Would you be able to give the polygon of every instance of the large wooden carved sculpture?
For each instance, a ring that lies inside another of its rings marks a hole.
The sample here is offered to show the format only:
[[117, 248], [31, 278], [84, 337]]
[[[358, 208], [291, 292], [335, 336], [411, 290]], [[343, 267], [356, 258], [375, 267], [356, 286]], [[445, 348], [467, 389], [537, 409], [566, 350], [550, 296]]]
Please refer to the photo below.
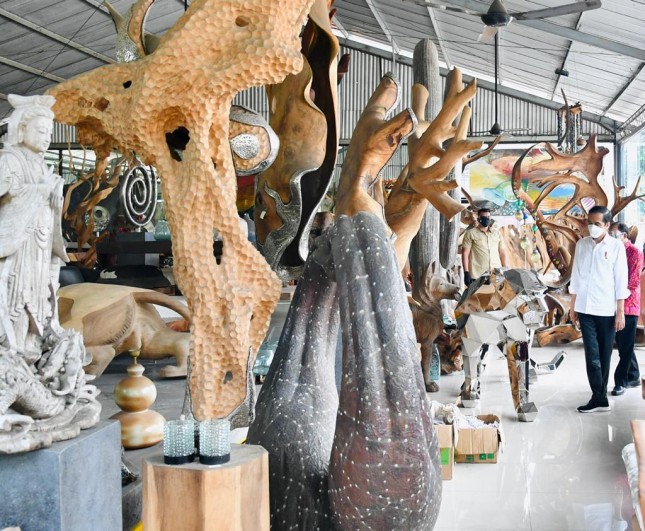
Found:
[[[155, 52], [131, 63], [106, 66], [58, 85], [50, 92], [58, 98], [55, 111], [60, 122], [76, 124], [80, 140], [104, 155], [115, 146], [125, 153], [134, 150], [145, 163], [154, 165], [160, 172], [175, 256], [175, 277], [187, 300], [193, 320], [192, 327], [193, 346], [190, 382], [195, 418], [202, 419], [226, 416], [244, 400], [248, 359], [259, 347], [279, 293], [279, 282], [259, 253], [241, 233], [235, 206], [235, 177], [228, 139], [229, 111], [234, 94], [248, 86], [275, 83], [302, 68], [298, 34], [313, 0], [277, 0], [270, 3], [252, 0], [243, 3], [231, 0], [194, 0], [182, 18], [162, 37]], [[216, 227], [225, 242], [221, 262], [218, 266], [212, 254], [212, 233]]]
[[[337, 223], [318, 237], [298, 286], [276, 354], [257, 402], [256, 418], [249, 430], [248, 441], [263, 445], [270, 452], [272, 529], [371, 530], [432, 530], [438, 511], [441, 489], [436, 439], [430, 423], [413, 327], [397, 256], [405, 257], [426, 208], [422, 201], [433, 201], [451, 211], [440, 184], [451, 169], [450, 161], [472, 147], [464, 138], [465, 127], [462, 122], [456, 129], [451, 125], [459, 113], [466, 124], [470, 116], [464, 108], [475, 93], [474, 85], [460, 91], [456, 83], [439, 118], [421, 135], [431, 146], [420, 148], [391, 211], [402, 236], [392, 242], [392, 231], [381, 205], [368, 194], [378, 183], [380, 171], [417, 123], [413, 113], [409, 110], [387, 120], [398, 99], [398, 84], [387, 75], [374, 93], [360, 119], [347, 152], [337, 195]], [[338, 327], [342, 328], [342, 379], [340, 397], [336, 391], [334, 362]], [[442, 141], [454, 135], [452, 151], [440, 149]]]
[[[607, 197], [597, 180], [602, 168], [602, 161], [608, 151], [605, 147], [596, 148], [596, 138], [593, 134], [584, 149], [573, 155], [565, 155], [549, 144], [544, 145], [551, 158], [530, 164], [526, 178], [542, 187], [539, 196], [534, 200], [522, 189], [522, 163], [531, 152], [530, 148], [516, 162], [513, 169], [512, 185], [513, 191], [517, 198], [524, 201], [539, 228], [540, 232], [546, 243], [547, 251], [552, 262], [560, 274], [560, 279], [553, 287], [565, 285], [569, 280], [572, 261], [572, 254], [576, 241], [587, 234], [586, 217], [570, 213], [573, 207], [579, 207], [581, 212], [586, 212], [582, 199], [589, 198], [597, 205], [607, 206]], [[554, 189], [563, 184], [572, 184], [575, 190], [571, 199], [555, 214], [547, 218], [540, 210], [540, 204]], [[568, 239], [568, 245], [563, 245], [557, 236], [559, 234]], [[542, 171], [539, 175], [530, 175], [535, 171]], [[544, 171], [554, 173], [545, 176]], [[576, 175], [578, 171], [583, 177]]]
[[449, 299], [459, 301], [461, 295], [459, 285], [447, 281], [435, 272], [437, 268], [433, 263], [421, 278], [420, 286], [415, 290], [415, 297], [409, 297], [408, 301], [413, 318], [413, 322], [417, 341], [420, 345], [421, 355], [421, 364], [425, 387], [428, 392], [435, 392], [439, 390], [437, 384], [431, 380], [431, 365], [434, 341], [442, 334], [444, 328], [443, 313], [440, 300]]
[[315, 0], [302, 39], [302, 51], [305, 67], [297, 74], [288, 76], [283, 83], [267, 86], [270, 116], [269, 122], [280, 138], [281, 146], [275, 163], [258, 177], [255, 207], [256, 236], [258, 247], [270, 265], [282, 279], [296, 278], [301, 274], [308, 251], [308, 237], [314, 215], [329, 186], [335, 164], [338, 142], [337, 74], [339, 45], [330, 25], [330, 3], [326, 0]]
[[[279, 144], [278, 138], [263, 117], [254, 111], [238, 105], [232, 105], [229, 118], [229, 138], [237, 179], [237, 195], [236, 204], [239, 212], [243, 212], [253, 207], [255, 193], [255, 181], [257, 174], [270, 166], [276, 157]], [[116, 58], [119, 63], [135, 61], [153, 52], [159, 46], [159, 37], [145, 31], [145, 22], [148, 12], [156, 0], [145, 0], [134, 3], [128, 10], [125, 15], [121, 14], [106, 1], [105, 4], [111, 14], [117, 31]]]
[[[460, 71], [454, 68], [449, 75], [449, 87], [444, 104], [436, 118], [430, 123], [425, 121], [425, 110], [429, 92], [421, 85], [415, 84], [412, 89], [412, 107], [420, 123], [408, 140], [409, 162], [392, 189], [385, 208], [385, 214], [389, 227], [398, 235], [394, 245], [401, 269], [405, 265], [412, 240], [419, 229], [428, 202], [444, 216], [450, 219], [465, 208], [460, 202], [449, 196], [447, 192], [457, 187], [457, 182], [444, 180], [454, 165], [470, 152], [481, 147], [481, 142], [470, 141], [466, 139], [467, 129], [472, 111], [465, 105], [476, 93], [476, 84], [473, 80], [465, 89], [462, 84]], [[461, 113], [458, 127], [453, 126], [453, 121]], [[450, 145], [444, 149], [443, 143], [452, 138]]]

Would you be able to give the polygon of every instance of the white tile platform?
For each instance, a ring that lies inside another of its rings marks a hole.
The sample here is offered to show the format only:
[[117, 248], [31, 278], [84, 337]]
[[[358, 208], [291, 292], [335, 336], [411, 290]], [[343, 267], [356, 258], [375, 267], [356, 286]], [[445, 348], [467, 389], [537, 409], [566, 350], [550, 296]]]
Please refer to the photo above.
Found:
[[[482, 380], [482, 400], [478, 410], [463, 410], [468, 413], [493, 413], [501, 418], [505, 437], [504, 449], [497, 464], [454, 464], [453, 480], [444, 482], [442, 504], [435, 530], [442, 531], [548, 530], [615, 531], [629, 529], [633, 510], [621, 453], [623, 447], [632, 441], [629, 420], [636, 418], [645, 419], [645, 401], [641, 397], [640, 388], [630, 389], [621, 397], [609, 397], [612, 412], [583, 414], [577, 412], [576, 407], [586, 403], [591, 396], [586, 376], [582, 343], [578, 341], [563, 347], [568, 355], [556, 373], [538, 376], [538, 384], [531, 386], [531, 398], [540, 410], [534, 423], [519, 423], [514, 413], [505, 359], [491, 359]], [[455, 402], [464, 375], [455, 374], [441, 377], [440, 391], [428, 396], [441, 402]], [[540, 362], [548, 362], [561, 347], [532, 349], [533, 358]], [[642, 373], [645, 374], [645, 350], [637, 351]], [[609, 389], [613, 389], [613, 371], [619, 355], [614, 351]]]

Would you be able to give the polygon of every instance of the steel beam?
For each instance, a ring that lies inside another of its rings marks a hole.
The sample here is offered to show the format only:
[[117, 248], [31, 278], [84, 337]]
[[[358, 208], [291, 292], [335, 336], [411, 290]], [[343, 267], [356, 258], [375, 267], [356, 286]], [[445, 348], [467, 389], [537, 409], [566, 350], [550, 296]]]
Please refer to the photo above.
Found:
[[396, 43], [386, 23], [377, 7], [375, 5], [373, 0], [365, 0], [372, 13], [384, 34], [388, 40], [393, 50], [393, 54], [400, 54], [400, 48]]
[[349, 37], [349, 33], [345, 29], [339, 20], [336, 14], [332, 19], [332, 25], [341, 33], [344, 38], [348, 38]]
[[645, 62], [645, 50], [593, 35], [585, 33], [575, 29], [562, 26], [542, 20], [524, 20], [512, 22], [537, 29], [544, 32], [559, 36], [564, 38], [615, 53], [620, 55], [634, 58]]
[[107, 63], [115, 63], [116, 61], [107, 56], [106, 56], [70, 39], [64, 37], [43, 27], [6, 10], [7, 9], [0, 8], [0, 16], [16, 23], [30, 30], [35, 31], [47, 37], [95, 58]]
[[101, 0], [83, 0], [83, 1], [92, 6], [98, 10], [109, 16], [111, 19], [111, 16], [109, 10], [103, 5], [103, 1]]
[[640, 74], [645, 66], [645, 61], [638, 66], [628, 80], [618, 91], [604, 110], [602, 116], [605, 116], [606, 114], [613, 106]]
[[428, 7], [427, 9], [431, 22], [432, 27], [437, 37], [439, 47], [442, 53], [443, 58], [449, 70], [452, 68], [452, 63], [450, 59], [446, 48], [443, 43], [444, 43], [443, 33], [437, 20], [433, 8]]
[[37, 69], [19, 62], [0, 56], [0, 63], [4, 64], [11, 67], [33, 74], [56, 82], [61, 82], [66, 81], [66, 79]]

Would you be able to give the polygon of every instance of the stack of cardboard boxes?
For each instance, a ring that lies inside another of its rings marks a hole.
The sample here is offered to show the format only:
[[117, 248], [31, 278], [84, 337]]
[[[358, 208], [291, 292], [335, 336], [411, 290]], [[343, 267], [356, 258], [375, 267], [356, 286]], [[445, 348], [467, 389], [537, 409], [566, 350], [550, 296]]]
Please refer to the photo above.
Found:
[[480, 428], [474, 428], [466, 427], [458, 428], [454, 425], [442, 424], [435, 424], [439, 444], [442, 467], [442, 479], [447, 480], [452, 479], [454, 462], [461, 463], [496, 463], [502, 440], [502, 432], [500, 420], [496, 415], [478, 415], [477, 418], [486, 424]]

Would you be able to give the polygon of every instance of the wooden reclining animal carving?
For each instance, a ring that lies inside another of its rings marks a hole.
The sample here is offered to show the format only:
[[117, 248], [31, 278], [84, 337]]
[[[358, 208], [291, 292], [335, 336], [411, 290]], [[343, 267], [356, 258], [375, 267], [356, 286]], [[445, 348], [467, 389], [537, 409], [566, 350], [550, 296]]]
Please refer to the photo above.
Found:
[[190, 322], [190, 317], [187, 306], [159, 292], [126, 286], [88, 283], [79, 283], [59, 288], [59, 314], [61, 325], [65, 328], [71, 328], [82, 332], [86, 349], [92, 356], [91, 364], [84, 369], [87, 373], [100, 376], [115, 356], [132, 349], [140, 350], [142, 359], [162, 359], [172, 356], [176, 358], [177, 365], [163, 367], [160, 371], [161, 377], [178, 377], [187, 375], [187, 362], [190, 349], [190, 336], [186, 333], [177, 332], [168, 328], [153, 305], [164, 306], [175, 311]]

